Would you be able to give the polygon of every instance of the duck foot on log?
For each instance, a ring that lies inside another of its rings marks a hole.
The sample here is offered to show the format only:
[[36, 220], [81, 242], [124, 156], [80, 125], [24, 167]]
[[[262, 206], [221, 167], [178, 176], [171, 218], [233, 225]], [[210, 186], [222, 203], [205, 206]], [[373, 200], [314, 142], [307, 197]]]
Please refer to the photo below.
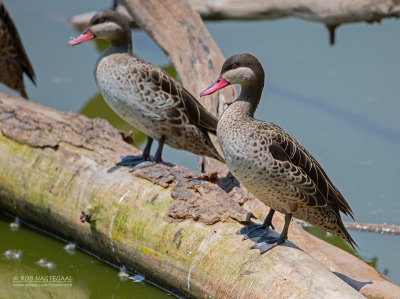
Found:
[[[269, 233], [269, 229], [270, 227], [274, 229], [275, 229], [273, 225], [272, 224], [272, 219], [275, 212], [275, 210], [271, 209], [270, 210], [263, 223], [264, 224], [259, 224], [243, 227], [235, 233], [244, 235], [242, 239], [243, 241], [251, 238], [252, 237], [258, 237], [263, 235], [267, 235]], [[260, 229], [264, 230], [259, 233], [255, 234], [252, 233]]]
[[121, 161], [116, 164], [116, 166], [128, 166], [126, 167], [133, 166], [137, 166], [144, 162], [151, 160], [150, 153], [151, 148], [153, 140], [153, 139], [149, 137], [148, 136], [146, 145], [141, 156], [134, 156], [132, 155], [123, 157]]
[[262, 235], [260, 239], [250, 248], [253, 249], [258, 249], [260, 250], [260, 254], [262, 254], [270, 250], [283, 243], [284, 243], [287, 238], [288, 230], [292, 216], [292, 214], [286, 212], [285, 217], [285, 222], [284, 227], [279, 237], [275, 237], [268, 235]]
[[275, 237], [264, 235], [250, 248], [253, 249], [258, 249], [260, 250], [260, 254], [262, 254], [268, 251], [285, 242], [286, 239], [287, 238], [281, 235], [279, 237]]

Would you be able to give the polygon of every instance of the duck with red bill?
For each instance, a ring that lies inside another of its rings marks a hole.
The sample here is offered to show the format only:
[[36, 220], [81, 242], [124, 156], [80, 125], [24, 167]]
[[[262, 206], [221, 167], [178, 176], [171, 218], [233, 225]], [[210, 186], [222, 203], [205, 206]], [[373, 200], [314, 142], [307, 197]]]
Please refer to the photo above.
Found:
[[[186, 150], [198, 155], [210, 157], [225, 162], [214, 146], [208, 134], [215, 134], [218, 120], [212, 115], [184, 88], [164, 71], [149, 63], [134, 57], [132, 53], [132, 41], [130, 24], [127, 18], [115, 11], [105, 10], [95, 14], [81, 35], [69, 41], [67, 45], [72, 46], [83, 43], [94, 38], [107, 41], [111, 44], [100, 56], [95, 67], [95, 80], [104, 99], [111, 109], [132, 126], [147, 135], [147, 142], [142, 155], [125, 157], [117, 166], [127, 166], [136, 169], [162, 162], [162, 153], [165, 144], [177, 149]], [[153, 140], [158, 140], [158, 147], [154, 157], [149, 156]]]
[[[259, 249], [262, 254], [285, 242], [287, 238], [290, 222], [293, 217], [298, 218], [336, 235], [344, 239], [355, 249], [356, 244], [344, 226], [339, 212], [353, 217], [353, 213], [348, 203], [331, 181], [322, 167], [310, 153], [295, 139], [280, 127], [272, 123], [255, 119], [254, 114], [261, 98], [265, 77], [264, 69], [258, 59], [250, 54], [245, 53], [232, 56], [223, 64], [218, 80], [211, 86], [202, 92], [201, 96], [209, 95], [223, 88], [229, 84], [241, 84], [241, 91], [239, 97], [228, 106], [219, 119], [217, 127], [217, 139], [229, 170], [244, 187], [257, 198], [270, 207], [269, 213], [262, 224], [255, 224], [239, 229], [238, 234], [244, 235], [243, 239], [260, 237], [252, 247]], [[278, 237], [269, 231], [273, 226], [272, 221], [275, 211], [285, 214], [285, 222], [281, 233]]]

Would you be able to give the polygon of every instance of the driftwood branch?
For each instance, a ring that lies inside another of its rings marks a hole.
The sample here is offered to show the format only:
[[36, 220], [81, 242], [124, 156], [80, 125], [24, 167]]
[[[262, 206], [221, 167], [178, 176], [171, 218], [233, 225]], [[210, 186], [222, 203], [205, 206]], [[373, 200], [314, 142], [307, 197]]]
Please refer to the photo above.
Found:
[[[264, 19], [273, 20], [286, 17], [295, 17], [306, 20], [325, 24], [329, 33], [331, 46], [335, 43], [335, 32], [337, 27], [343, 24], [359, 22], [365, 22], [369, 23], [378, 22], [386, 18], [400, 18], [400, 3], [396, 0], [341, 0], [337, 1], [329, 0], [302, 0], [298, 1], [292, 0], [273, 1], [265, 0], [253, 0], [249, 1], [235, 0], [186, 0], [192, 8], [198, 12], [204, 20], [260, 20]], [[84, 27], [95, 12], [89, 12], [72, 18], [71, 22], [79, 28]], [[118, 10], [130, 18], [132, 28], [138, 28], [136, 21], [119, 5]]]
[[[260, 0], [252, 0], [248, 1], [236, 0], [186, 0], [193, 9], [199, 13], [204, 20], [262, 20], [264, 19], [273, 20], [286, 17], [296, 17], [302, 19], [321, 23], [332, 26], [337, 26], [343, 24], [358, 22], [369, 22], [367, 23], [379, 22], [383, 19], [388, 18], [400, 18], [400, 3], [395, 0], [341, 0], [337, 1], [329, 0], [282, 0], [278, 1]], [[71, 20], [75, 25], [84, 26], [95, 12], [88, 12], [88, 13], [76, 16]], [[124, 9], [118, 6], [118, 10], [130, 17]], [[132, 28], [137, 28], [136, 22], [132, 19]]]
[[[357, 281], [342, 272], [335, 275], [289, 241], [267, 255], [261, 255], [255, 250], [248, 250], [253, 241], [243, 241], [234, 232], [242, 226], [238, 221], [247, 221], [251, 215], [215, 184], [205, 181], [208, 177], [180, 167], [164, 165], [158, 165], [132, 173], [128, 169], [114, 167], [122, 155], [139, 153], [122, 140], [121, 134], [110, 126], [106, 121], [58, 111], [0, 92], [0, 208], [76, 243], [115, 264], [124, 265], [130, 270], [139, 270], [151, 279], [180, 293], [202, 298], [210, 296], [214, 298], [280, 298], [295, 294], [297, 298], [327, 297], [363, 298], [343, 280], [349, 283], [358, 290], [367, 290], [369, 285], [378, 285], [392, 292], [398, 292], [398, 288], [380, 277], [374, 269], [357, 260], [373, 279]], [[297, 235], [306, 236], [306, 243], [317, 246], [313, 238], [294, 225], [291, 231]], [[340, 261], [355, 258], [345, 253], [340, 253]], [[84, 212], [86, 223], [81, 223], [79, 216]]]
[[384, 18], [400, 18], [400, 3], [395, 0], [339, 0], [335, 1], [331, 0], [281, 0], [277, 1], [261, 0], [242, 1], [240, 0], [187, 0], [190, 5], [205, 19], [217, 20], [226, 19], [246, 20], [263, 19], [276, 19], [286, 17], [295, 17], [311, 21], [318, 22], [329, 25], [337, 25], [356, 22], [372, 22], [379, 21]]
[[[348, 222], [344, 222], [344, 225], [347, 229], [352, 230], [364, 232], [369, 232], [381, 234], [394, 235], [400, 235], [400, 226], [394, 225], [382, 224], [364, 223]], [[298, 219], [296, 219], [296, 222], [300, 225], [304, 227], [313, 226], [306, 222]]]

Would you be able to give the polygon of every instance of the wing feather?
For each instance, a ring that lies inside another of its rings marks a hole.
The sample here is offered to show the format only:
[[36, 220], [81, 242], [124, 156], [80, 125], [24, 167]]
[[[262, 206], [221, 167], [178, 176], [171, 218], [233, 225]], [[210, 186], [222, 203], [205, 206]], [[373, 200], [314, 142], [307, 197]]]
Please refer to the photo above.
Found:
[[279, 127], [270, 123], [266, 123], [270, 131], [272, 128], [270, 151], [272, 155], [285, 170], [286, 178], [287, 182], [292, 184], [306, 195], [308, 204], [326, 205], [328, 202], [336, 206], [345, 214], [350, 216], [354, 219], [352, 210], [342, 195], [333, 184], [321, 166], [307, 150], [291, 136]]
[[195, 98], [192, 94], [180, 85], [180, 84], [167, 74], [161, 70], [155, 67], [148, 71], [150, 72], [150, 80], [161, 88], [161, 90], [167, 93], [178, 97], [184, 107], [186, 114], [192, 123], [197, 126], [201, 127], [205, 129], [211, 133], [216, 134], [216, 129], [218, 121], [215, 117], [206, 110]]

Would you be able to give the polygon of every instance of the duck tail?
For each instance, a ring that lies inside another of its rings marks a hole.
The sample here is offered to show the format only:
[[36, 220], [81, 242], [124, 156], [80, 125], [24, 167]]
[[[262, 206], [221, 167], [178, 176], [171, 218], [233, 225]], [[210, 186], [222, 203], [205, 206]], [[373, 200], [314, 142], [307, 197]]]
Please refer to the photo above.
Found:
[[337, 223], [339, 228], [336, 233], [335, 231], [334, 233], [336, 234], [340, 237], [342, 238], [350, 244], [355, 251], [357, 251], [357, 247], [358, 249], [359, 247], [351, 236], [348, 232], [343, 223], [339, 215]]

